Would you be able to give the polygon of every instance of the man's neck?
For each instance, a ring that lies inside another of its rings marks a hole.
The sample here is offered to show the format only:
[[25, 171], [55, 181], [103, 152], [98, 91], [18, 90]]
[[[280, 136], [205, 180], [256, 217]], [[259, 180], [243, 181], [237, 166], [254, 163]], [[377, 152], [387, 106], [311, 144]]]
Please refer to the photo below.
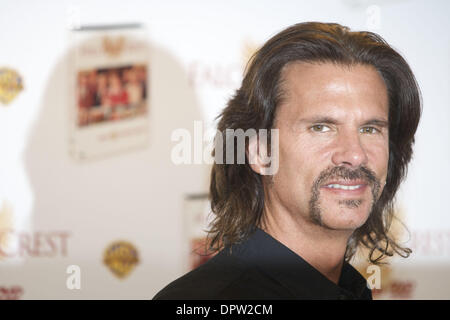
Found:
[[304, 221], [286, 214], [277, 214], [273, 211], [266, 209], [263, 217], [263, 221], [260, 227], [267, 233], [294, 252], [320, 272], [331, 281], [338, 284], [342, 269], [347, 243], [351, 233], [347, 232], [331, 230], [325, 228], [317, 225], [309, 221]]

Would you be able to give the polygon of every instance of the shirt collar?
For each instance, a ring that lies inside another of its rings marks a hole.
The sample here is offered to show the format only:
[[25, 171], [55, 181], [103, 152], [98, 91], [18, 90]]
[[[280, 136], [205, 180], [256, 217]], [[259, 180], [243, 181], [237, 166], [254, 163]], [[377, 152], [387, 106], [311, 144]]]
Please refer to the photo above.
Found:
[[247, 264], [257, 268], [268, 276], [275, 280], [291, 292], [294, 297], [311, 297], [311, 299], [336, 299], [361, 298], [367, 288], [365, 279], [348, 263], [344, 262], [338, 286], [327, 278], [302, 258], [284, 245], [259, 228], [256, 228], [254, 232], [243, 242], [232, 246], [232, 255], [242, 259]]

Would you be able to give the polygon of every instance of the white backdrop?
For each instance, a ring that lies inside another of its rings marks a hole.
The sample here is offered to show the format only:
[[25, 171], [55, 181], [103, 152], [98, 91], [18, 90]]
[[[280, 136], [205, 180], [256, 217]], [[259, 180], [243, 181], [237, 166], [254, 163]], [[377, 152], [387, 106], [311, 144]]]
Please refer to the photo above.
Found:
[[[414, 159], [410, 167], [409, 175], [398, 196], [398, 207], [411, 235], [410, 245], [415, 253], [408, 259], [393, 259], [390, 268], [384, 268], [381, 298], [450, 298], [450, 212], [446, 201], [449, 197], [450, 119], [450, 48], [449, 23], [450, 3], [446, 1], [277, 1], [94, 1], [34, 1], [0, 0], [0, 66], [16, 70], [23, 79], [25, 89], [9, 104], [0, 106], [0, 229], [14, 230], [13, 239], [8, 248], [9, 256], [0, 255], [0, 298], [40, 299], [117, 298], [149, 299], [166, 284], [186, 271], [186, 257], [183, 224], [183, 200], [186, 194], [207, 193], [210, 166], [206, 165], [174, 165], [170, 157], [172, 147], [171, 132], [183, 127], [193, 132], [194, 120], [202, 120], [208, 128], [241, 81], [243, 67], [250, 54], [268, 38], [289, 25], [304, 21], [338, 22], [357, 30], [372, 30], [380, 34], [406, 57], [416, 75], [423, 94], [424, 110], [417, 136]], [[150, 104], [149, 127], [150, 144], [148, 148], [82, 164], [69, 157], [66, 109], [67, 57], [71, 54], [68, 26], [141, 22], [147, 29], [150, 54]], [[114, 277], [103, 262], [104, 250], [115, 240], [127, 240], [139, 251], [139, 262], [125, 279]], [[81, 271], [81, 288], [70, 290], [66, 285], [68, 265], [78, 265]]]

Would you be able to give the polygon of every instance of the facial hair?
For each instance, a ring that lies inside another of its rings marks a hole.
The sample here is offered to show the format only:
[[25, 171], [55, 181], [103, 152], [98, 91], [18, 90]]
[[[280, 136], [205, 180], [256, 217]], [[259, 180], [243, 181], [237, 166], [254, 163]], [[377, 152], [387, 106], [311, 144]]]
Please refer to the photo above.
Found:
[[[319, 176], [315, 181], [311, 189], [311, 197], [309, 203], [309, 214], [311, 221], [317, 225], [330, 229], [332, 229], [323, 224], [319, 199], [320, 193], [320, 187], [326, 182], [332, 179], [339, 178], [347, 180], [364, 180], [372, 190], [372, 202], [370, 211], [371, 213], [378, 198], [381, 185], [374, 172], [366, 167], [362, 166], [354, 170], [344, 167], [331, 167], [321, 172]], [[362, 202], [361, 200], [353, 199], [351, 200], [344, 200], [339, 202], [339, 204], [343, 204], [350, 208], [357, 208]]]

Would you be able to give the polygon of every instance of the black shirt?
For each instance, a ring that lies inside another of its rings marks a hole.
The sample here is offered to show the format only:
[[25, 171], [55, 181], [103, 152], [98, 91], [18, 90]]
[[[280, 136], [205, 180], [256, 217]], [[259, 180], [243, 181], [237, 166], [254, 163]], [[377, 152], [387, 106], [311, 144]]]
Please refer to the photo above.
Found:
[[298, 255], [262, 230], [257, 228], [246, 240], [223, 250], [201, 266], [169, 284], [153, 298], [162, 300], [177, 299], [299, 299], [372, 299], [371, 291], [367, 287], [365, 279], [348, 263], [344, 262], [338, 286], [328, 279]]

